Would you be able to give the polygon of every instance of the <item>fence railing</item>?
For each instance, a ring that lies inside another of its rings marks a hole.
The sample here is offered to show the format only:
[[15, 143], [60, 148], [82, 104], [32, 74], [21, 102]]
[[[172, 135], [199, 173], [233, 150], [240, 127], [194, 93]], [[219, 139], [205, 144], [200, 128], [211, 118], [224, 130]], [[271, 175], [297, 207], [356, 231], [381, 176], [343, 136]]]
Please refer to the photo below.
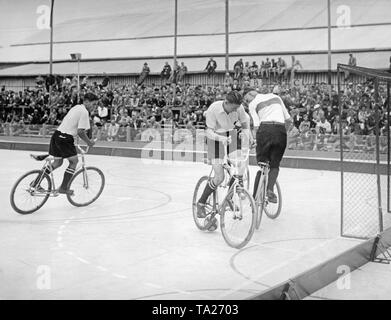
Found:
[[[107, 125], [102, 127], [93, 126], [92, 131], [92, 137], [98, 139], [98, 141], [117, 142], [126, 142], [139, 141], [144, 142], [161, 141], [170, 144], [179, 144], [183, 143], [188, 144], [205, 144], [205, 131], [201, 128], [190, 128], [169, 126], [163, 127], [154, 127], [138, 129], [128, 126], [111, 126]], [[319, 151], [340, 151], [341, 145], [339, 135], [331, 134], [316, 134], [309, 131], [288, 137], [287, 149], [292, 150]], [[0, 136], [17, 137], [24, 137], [47, 138], [51, 136], [58, 126], [50, 125], [33, 125], [4, 123], [0, 125]], [[343, 149], [350, 152], [369, 153], [375, 152], [376, 144], [376, 138], [373, 134], [368, 136], [351, 134], [343, 136]], [[387, 136], [380, 136], [380, 153], [387, 154]]]

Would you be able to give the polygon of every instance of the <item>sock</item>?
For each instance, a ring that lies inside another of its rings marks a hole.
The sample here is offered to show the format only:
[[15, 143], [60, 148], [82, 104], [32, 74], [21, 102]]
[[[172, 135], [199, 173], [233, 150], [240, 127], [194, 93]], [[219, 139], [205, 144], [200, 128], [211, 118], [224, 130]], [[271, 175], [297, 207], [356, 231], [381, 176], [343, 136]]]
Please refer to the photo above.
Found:
[[65, 171], [62, 183], [60, 187], [61, 189], [66, 190], [68, 189], [68, 185], [72, 177], [75, 172], [75, 169], [71, 168], [68, 167]]
[[209, 180], [207, 184], [198, 202], [204, 204], [205, 204], [209, 196], [216, 190], [217, 186], [215, 186], [213, 180]]
[[36, 188], [38, 184], [41, 180], [42, 182], [42, 179], [44, 175], [44, 174], [48, 174], [49, 175], [51, 171], [49, 167], [45, 167], [41, 173], [39, 174], [38, 175], [36, 179], [34, 181], [32, 185], [32, 187]]
[[253, 194], [253, 198], [255, 199], [258, 188], [258, 186], [260, 179], [261, 175], [261, 171], [258, 171], [256, 176], [255, 178], [254, 185]]
[[268, 179], [267, 191], [268, 190], [274, 191], [274, 186], [276, 182], [278, 176], [279, 170], [279, 168], [270, 168]]

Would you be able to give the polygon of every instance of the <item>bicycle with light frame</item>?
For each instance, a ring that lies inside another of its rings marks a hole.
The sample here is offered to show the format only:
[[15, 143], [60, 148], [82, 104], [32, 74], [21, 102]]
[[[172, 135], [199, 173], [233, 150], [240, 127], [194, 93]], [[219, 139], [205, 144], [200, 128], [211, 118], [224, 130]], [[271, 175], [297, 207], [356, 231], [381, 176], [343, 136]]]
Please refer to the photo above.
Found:
[[[201, 177], [197, 183], [194, 192], [192, 206], [193, 216], [196, 226], [203, 231], [216, 231], [218, 223], [217, 216], [220, 216], [220, 227], [224, 239], [229, 246], [239, 249], [244, 247], [250, 240], [255, 230], [256, 216], [256, 208], [254, 200], [252, 196], [248, 191], [250, 178], [247, 163], [249, 155], [249, 150], [243, 152], [237, 151], [235, 156], [228, 157], [227, 152], [227, 147], [224, 147], [225, 153], [223, 161], [224, 175], [224, 181], [211, 195], [207, 200], [205, 209], [207, 214], [205, 218], [199, 218], [197, 215], [197, 202], [206, 184], [213, 176], [213, 168], [208, 176]], [[243, 176], [243, 185], [240, 184], [239, 177], [239, 171], [244, 171], [242, 166], [246, 166]], [[220, 203], [219, 196], [220, 190], [228, 190]], [[231, 185], [229, 184], [233, 177], [233, 181]]]
[[[49, 197], [57, 197], [59, 194], [55, 187], [52, 164], [56, 159], [63, 159], [47, 155], [41, 156], [31, 155], [31, 157], [38, 161], [46, 160], [41, 170], [32, 170], [26, 173], [18, 179], [11, 190], [10, 197], [10, 202], [13, 209], [20, 214], [30, 214], [40, 209], [47, 201]], [[105, 184], [105, 177], [102, 171], [96, 167], [86, 165], [85, 155], [89, 150], [88, 146], [85, 150], [79, 145], [75, 145], [79, 151], [78, 156], [81, 160], [81, 168], [74, 174], [69, 183], [69, 188], [73, 190], [73, 194], [67, 194], [67, 198], [70, 203], [77, 207], [82, 207], [87, 206], [97, 200], [103, 191]], [[49, 169], [50, 174], [45, 173]]]

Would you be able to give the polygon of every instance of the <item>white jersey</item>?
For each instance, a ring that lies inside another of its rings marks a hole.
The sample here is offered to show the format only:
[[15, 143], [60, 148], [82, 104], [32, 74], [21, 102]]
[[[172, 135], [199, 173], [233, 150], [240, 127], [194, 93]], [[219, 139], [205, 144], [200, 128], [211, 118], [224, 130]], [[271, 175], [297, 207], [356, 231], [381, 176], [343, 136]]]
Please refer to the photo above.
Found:
[[249, 124], [250, 120], [242, 105], [234, 112], [227, 114], [223, 107], [223, 101], [217, 101], [212, 103], [204, 114], [206, 119], [206, 125], [208, 128], [220, 133], [227, 132], [235, 128], [235, 124], [236, 125], [238, 121], [240, 124], [247, 123]]
[[80, 104], [81, 105], [76, 105], [70, 109], [62, 121], [60, 125], [57, 129], [60, 132], [74, 136], [77, 136], [77, 129], [84, 129], [88, 130], [90, 127], [89, 115], [88, 111], [84, 105]]
[[278, 122], [284, 124], [286, 120], [290, 118], [290, 116], [281, 98], [277, 95], [271, 93], [269, 94], [257, 94], [253, 100], [249, 105], [249, 111], [253, 121], [255, 127], [258, 127], [260, 123], [265, 122]]

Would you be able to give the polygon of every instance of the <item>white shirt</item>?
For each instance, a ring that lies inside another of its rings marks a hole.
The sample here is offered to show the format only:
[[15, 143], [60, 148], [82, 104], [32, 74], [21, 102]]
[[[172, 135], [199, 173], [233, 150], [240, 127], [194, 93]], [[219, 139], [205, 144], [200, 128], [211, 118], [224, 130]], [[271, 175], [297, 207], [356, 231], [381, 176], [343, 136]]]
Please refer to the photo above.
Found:
[[108, 116], [108, 111], [107, 107], [100, 107], [99, 105], [98, 109], [98, 113], [99, 117], [104, 118]]
[[205, 113], [206, 121], [206, 125], [208, 128], [221, 133], [229, 131], [235, 128], [235, 125], [238, 120], [241, 123], [249, 123], [249, 116], [245, 111], [243, 106], [241, 106], [234, 112], [227, 114], [223, 107], [223, 101], [216, 101], [210, 105], [208, 109]]
[[281, 98], [277, 95], [270, 93], [268, 94], [257, 94], [253, 100], [249, 105], [249, 111], [254, 123], [254, 127], [258, 127], [260, 123], [265, 122], [278, 122], [284, 124], [286, 120], [290, 118], [290, 116]]
[[62, 121], [60, 125], [57, 129], [59, 131], [73, 136], [77, 136], [77, 129], [84, 129], [88, 130], [90, 127], [89, 115], [88, 111], [84, 105], [80, 104], [81, 105], [76, 105], [70, 109]]

